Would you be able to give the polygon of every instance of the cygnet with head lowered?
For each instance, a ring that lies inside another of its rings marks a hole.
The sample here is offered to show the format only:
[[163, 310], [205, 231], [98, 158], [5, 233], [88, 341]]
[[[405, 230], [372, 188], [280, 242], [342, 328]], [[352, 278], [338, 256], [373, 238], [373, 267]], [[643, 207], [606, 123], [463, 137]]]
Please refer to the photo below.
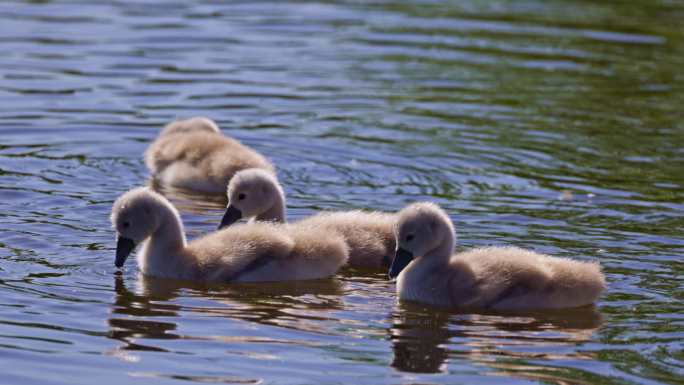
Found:
[[202, 117], [196, 117], [190, 119], [169, 123], [145, 152], [145, 162], [155, 178], [162, 183], [177, 187], [210, 192], [224, 192], [227, 184], [237, 171], [253, 167], [258, 167], [274, 171], [274, 167], [265, 157], [234, 139], [222, 134], [217, 126], [212, 120]]
[[[348, 262], [348, 266], [390, 266], [395, 248], [395, 242], [392, 224], [394, 214], [354, 210], [343, 212], [322, 212], [296, 222], [298, 224], [326, 228], [343, 236], [349, 247], [350, 256]], [[285, 201], [285, 196], [282, 188], [273, 174], [267, 170], [257, 169], [247, 169], [237, 173], [228, 186], [229, 205], [220, 224], [219, 229], [229, 226], [242, 218], [254, 221], [286, 222]]]
[[348, 256], [348, 248], [342, 236], [329, 233], [326, 228], [270, 223], [258, 223], [252, 226], [238, 226], [211, 233], [187, 243], [179, 213], [166, 198], [145, 186], [128, 191], [116, 200], [112, 210], [111, 221], [117, 232], [116, 266], [120, 268], [137, 245], [144, 244], [137, 258], [141, 272], [147, 275], [165, 278], [210, 281], [250, 282], [269, 281], [289, 281], [325, 278], [331, 276], [338, 268], [346, 263]]
[[576, 307], [589, 304], [597, 300], [606, 290], [606, 282], [599, 263], [555, 257], [515, 247], [487, 247], [468, 250], [454, 255], [454, 250], [456, 239], [453, 224], [445, 212], [435, 203], [421, 202], [409, 205], [396, 214], [395, 231], [397, 242], [397, 251], [389, 274], [391, 278], [397, 278], [397, 294], [399, 298], [440, 305], [481, 308], [509, 309], [556, 308]]

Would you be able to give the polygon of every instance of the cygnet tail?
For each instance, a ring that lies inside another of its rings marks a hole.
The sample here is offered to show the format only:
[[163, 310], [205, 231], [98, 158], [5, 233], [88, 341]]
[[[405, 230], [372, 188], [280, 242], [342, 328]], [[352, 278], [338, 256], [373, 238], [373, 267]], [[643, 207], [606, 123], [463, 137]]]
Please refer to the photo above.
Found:
[[551, 303], [554, 308], [573, 307], [582, 306], [595, 302], [607, 289], [605, 277], [601, 271], [603, 267], [596, 261], [579, 261], [567, 258], [556, 258], [550, 259], [549, 264], [554, 271], [554, 277], [551, 289], [552, 298]]
[[497, 304], [493, 307], [502, 309], [507, 308], [567, 308], [583, 306], [594, 302], [607, 290], [605, 278], [601, 271], [601, 265], [597, 262], [587, 262], [564, 258], [546, 257], [544, 263], [553, 270], [553, 279], [545, 290], [532, 290], [525, 294]]

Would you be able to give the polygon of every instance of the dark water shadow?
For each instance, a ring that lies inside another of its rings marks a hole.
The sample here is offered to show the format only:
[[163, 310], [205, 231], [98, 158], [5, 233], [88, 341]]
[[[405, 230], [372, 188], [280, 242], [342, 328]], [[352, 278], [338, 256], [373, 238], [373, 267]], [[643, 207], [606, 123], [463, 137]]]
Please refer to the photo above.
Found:
[[[445, 373], [447, 362], [457, 360], [475, 361], [474, 364], [505, 370], [507, 365], [498, 361], [533, 359], [597, 359], [594, 354], [573, 352], [567, 353], [549, 353], [535, 347], [567, 345], [572, 346], [593, 341], [591, 337], [603, 324], [603, 316], [593, 305], [579, 308], [546, 310], [512, 310], [500, 311], [492, 310], [448, 308], [405, 301], [400, 301], [397, 312], [391, 315], [393, 324], [388, 330], [394, 356], [391, 366], [396, 371], [419, 373]], [[515, 369], [529, 370], [528, 366], [521, 365]], [[515, 348], [526, 346], [524, 353]]]
[[[275, 342], [289, 344], [310, 345], [306, 342], [275, 340], [269, 338], [229, 336], [205, 336], [177, 334], [178, 324], [167, 320], [177, 317], [185, 317], [224, 318], [256, 324], [274, 326], [319, 334], [340, 335], [333, 326], [328, 324], [330, 311], [342, 309], [343, 284], [333, 279], [302, 281], [243, 284], [174, 280], [140, 275], [134, 285], [127, 284], [121, 276], [115, 276], [115, 290], [114, 303], [109, 313], [117, 316], [105, 319], [110, 329], [110, 337], [125, 344], [119, 350], [169, 351], [149, 344], [150, 340], [188, 339], [233, 342]], [[159, 317], [165, 320], [149, 321], [150, 317]], [[139, 340], [146, 340], [145, 345]]]

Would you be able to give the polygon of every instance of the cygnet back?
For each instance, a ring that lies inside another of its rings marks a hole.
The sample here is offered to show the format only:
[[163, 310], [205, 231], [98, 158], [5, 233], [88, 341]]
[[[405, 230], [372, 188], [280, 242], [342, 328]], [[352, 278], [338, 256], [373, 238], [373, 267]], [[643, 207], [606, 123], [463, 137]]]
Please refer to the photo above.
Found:
[[343, 212], [322, 212], [297, 222], [303, 224], [313, 224], [327, 229], [331, 232], [339, 232], [344, 238], [349, 247], [349, 266], [365, 266], [374, 267], [383, 266], [390, 267], [396, 247], [396, 243], [392, 226], [394, 215], [388, 213], [355, 210]]
[[170, 123], [150, 146], [145, 153], [145, 163], [157, 180], [168, 185], [196, 190], [212, 192], [225, 192], [229, 181], [240, 170], [255, 167], [263, 168], [275, 172], [275, 168], [265, 157], [234, 139], [221, 134], [214, 122], [206, 118], [193, 118], [185, 121]]
[[163, 136], [178, 133], [205, 132], [208, 133], [220, 133], [220, 130], [214, 121], [205, 117], [194, 117], [186, 120], [180, 120], [174, 121], [166, 125], [162, 131], [160, 132], [158, 136]]

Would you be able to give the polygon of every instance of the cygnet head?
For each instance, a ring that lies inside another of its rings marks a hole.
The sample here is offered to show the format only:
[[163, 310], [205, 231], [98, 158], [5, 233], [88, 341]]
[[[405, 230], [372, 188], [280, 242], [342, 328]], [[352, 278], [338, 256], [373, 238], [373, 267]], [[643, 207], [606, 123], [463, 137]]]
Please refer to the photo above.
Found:
[[455, 231], [452, 222], [445, 212], [437, 204], [430, 202], [418, 202], [407, 206], [397, 213], [394, 224], [395, 237], [397, 242], [397, 248], [395, 257], [389, 273], [390, 278], [395, 278], [415, 259], [420, 258], [443, 245], [447, 240], [450, 245], [449, 258], [454, 249]]
[[115, 202], [112, 209], [111, 220], [113, 226], [117, 232], [117, 249], [115, 263], [116, 267], [122, 267], [126, 259], [135, 248], [157, 231], [168, 213], [168, 209], [178, 217], [178, 213], [163, 196], [153, 191], [148, 187], [140, 187], [131, 190], [119, 197]]
[[200, 132], [219, 133], [220, 129], [213, 120], [203, 117], [194, 117], [189, 119], [174, 121], [166, 125], [164, 129], [160, 132], [159, 136], [168, 135], [178, 133]]
[[[253, 218], [258, 217], [270, 211], [283, 212], [284, 208], [284, 193], [275, 175], [267, 170], [259, 168], [252, 168], [237, 172], [234, 177], [230, 180], [227, 193], [229, 201], [226, 211], [218, 228], [219, 229], [229, 226], [242, 218]], [[268, 219], [283, 220], [285, 218], [277, 218], [280, 214]], [[274, 210], [274, 206], [281, 206], [276, 208]]]

